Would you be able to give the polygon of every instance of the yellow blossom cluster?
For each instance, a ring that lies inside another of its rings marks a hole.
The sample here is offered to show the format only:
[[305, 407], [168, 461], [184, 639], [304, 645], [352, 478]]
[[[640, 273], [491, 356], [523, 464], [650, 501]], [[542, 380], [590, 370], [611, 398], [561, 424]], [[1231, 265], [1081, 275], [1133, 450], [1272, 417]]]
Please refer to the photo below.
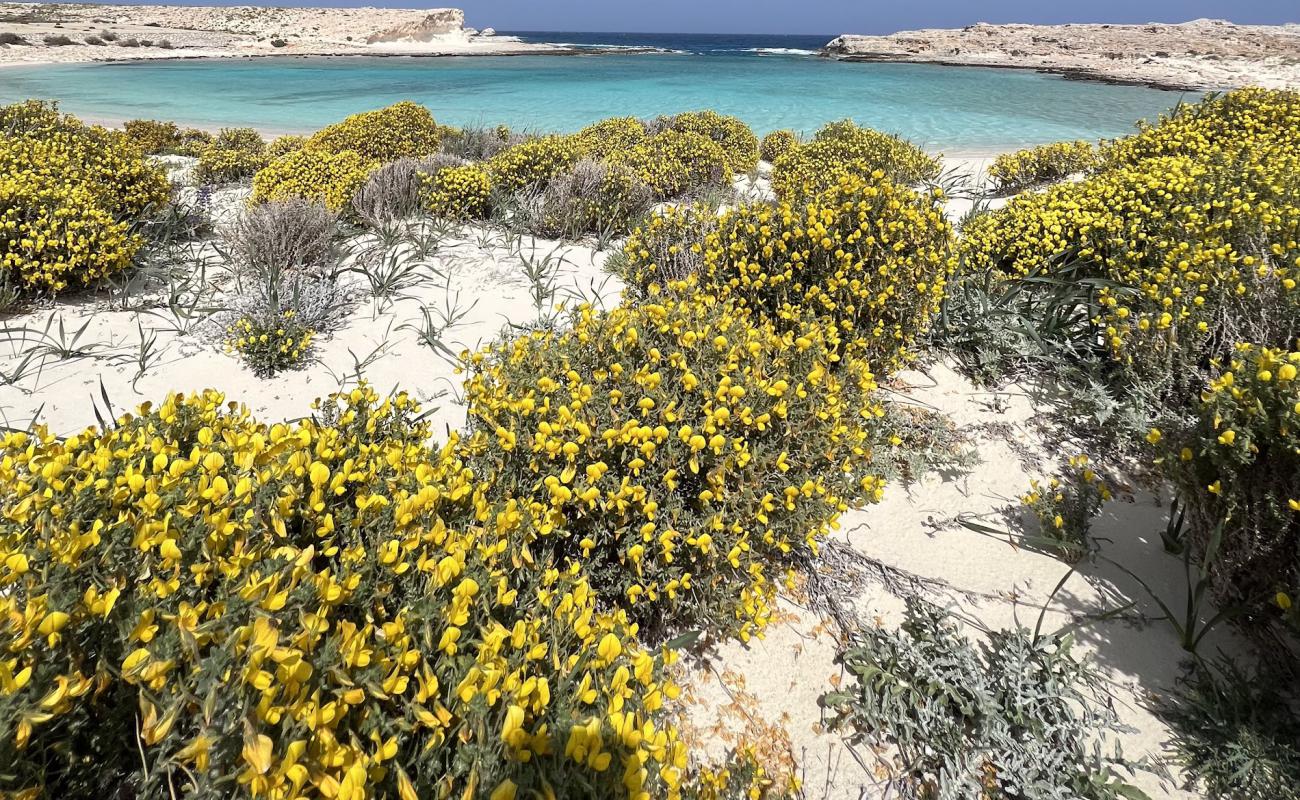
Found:
[[283, 135], [272, 140], [267, 146], [267, 153], [268, 159], [272, 160], [304, 148], [309, 143], [309, 137], [301, 135]]
[[123, 132], [143, 153], [148, 155], [169, 153], [174, 152], [181, 142], [182, 135], [180, 129], [175, 123], [152, 120], [138, 119], [128, 121], [123, 124]]
[[[866, 178], [842, 176], [837, 184], [799, 207], [788, 203], [747, 205], [726, 213], [704, 243], [702, 282], [712, 291], [725, 293], [781, 326], [795, 324], [808, 313], [839, 328], [837, 350], [847, 355], [866, 358], [873, 368], [888, 375], [908, 359], [912, 344], [928, 329], [929, 320], [937, 310], [954, 263], [950, 253], [952, 232], [936, 193], [919, 194], [889, 181], [880, 171]], [[631, 253], [635, 271], [654, 281], [658, 267], [647, 250]]]
[[162, 171], [146, 163], [140, 151], [122, 134], [84, 125], [73, 116], [60, 114], [54, 105], [30, 101], [0, 108], [0, 198], [0, 270], [11, 284], [25, 291], [52, 293], [82, 287], [127, 268], [143, 241], [131, 229], [143, 217], [166, 204], [171, 190]]
[[658, 199], [665, 200], [724, 181], [729, 175], [729, 160], [727, 154], [716, 142], [698, 133], [682, 132], [670, 129], [653, 135], [629, 149], [615, 154], [609, 160], [629, 167], [652, 188]]
[[1059, 181], [1075, 174], [1089, 172], [1100, 163], [1100, 153], [1091, 142], [1080, 140], [1053, 143], [997, 156], [988, 170], [989, 177], [993, 179], [998, 190], [1004, 192], [1019, 192], [1037, 185]]
[[760, 147], [761, 159], [773, 164], [780, 158], [793, 150], [800, 145], [799, 137], [792, 130], [775, 130], [763, 137]]
[[227, 332], [227, 350], [238, 354], [257, 375], [268, 377], [301, 364], [310, 351], [314, 332], [298, 320], [293, 310], [287, 310], [268, 319], [244, 316], [237, 320]]
[[410, 101], [403, 101], [385, 108], [353, 115], [340, 122], [320, 130], [307, 141], [309, 147], [334, 153], [349, 151], [358, 154], [363, 160], [382, 163], [405, 157], [418, 157], [431, 155], [439, 151], [442, 133], [428, 109]]
[[629, 235], [624, 247], [623, 276], [630, 290], [644, 292], [653, 284], [666, 285], [699, 275], [703, 267], [705, 247], [709, 235], [717, 230], [719, 219], [712, 209], [700, 204], [675, 204], [651, 215]]
[[573, 166], [581, 156], [580, 148], [572, 136], [545, 136], [518, 144], [489, 159], [485, 165], [493, 186], [504, 192], [512, 193], [527, 189], [541, 188], [549, 181]]
[[811, 141], [792, 148], [773, 163], [772, 188], [782, 201], [799, 202], [835, 185], [847, 175], [867, 176], [880, 171], [891, 181], [908, 185], [937, 177], [940, 170], [938, 161], [913, 144], [896, 136], [857, 126], [851, 121], [846, 120], [828, 124], [816, 133]]
[[670, 129], [686, 133], [698, 134], [715, 142], [727, 157], [728, 174], [749, 172], [756, 167], [759, 159], [759, 140], [750, 128], [741, 120], [733, 116], [720, 114], [711, 110], [681, 113], [665, 120]]
[[586, 127], [575, 134], [576, 141], [584, 156], [598, 160], [606, 160], [643, 142], [648, 136], [645, 126], [640, 120], [634, 117], [619, 117], [606, 119]]
[[1112, 499], [1112, 492], [1108, 484], [1092, 467], [1088, 456], [1081, 454], [1070, 457], [1063, 471], [1052, 477], [1044, 484], [1036, 480], [1031, 481], [1030, 491], [1021, 497], [1021, 502], [1036, 518], [1039, 524], [1040, 546], [1057, 552], [1069, 561], [1079, 561], [1088, 554], [1090, 523], [1104, 504]]
[[1223, 537], [1210, 571], [1221, 596], [1231, 604], [1246, 603], [1255, 611], [1270, 604], [1287, 612], [1300, 580], [1300, 353], [1243, 343], [1236, 346], [1232, 355], [1195, 403], [1193, 424], [1179, 430], [1153, 429], [1148, 437], [1161, 457], [1162, 470], [1178, 488], [1178, 495], [1188, 512], [1191, 531], [1204, 549], [1213, 535]]
[[451, 219], [473, 219], [485, 217], [490, 209], [492, 183], [488, 174], [479, 164], [467, 164], [462, 166], [444, 168], [430, 174], [426, 173], [421, 175], [425, 207], [435, 216]]
[[559, 568], [578, 563], [607, 601], [625, 608], [638, 622], [682, 626], [696, 622], [746, 638], [761, 631], [771, 616], [777, 569], [808, 553], [852, 501], [879, 499], [884, 483], [871, 469], [871, 433], [883, 411], [872, 399], [873, 379], [863, 364], [837, 365], [838, 329], [819, 320], [793, 321], [783, 330], [705, 292], [679, 285], [673, 293], [604, 313], [582, 306], [561, 333], [538, 332], [476, 354], [466, 392], [472, 434], [465, 445], [474, 469], [499, 486], [515, 487], [534, 522], [512, 544], [523, 563]]
[[355, 152], [348, 150], [334, 152], [308, 146], [279, 157], [257, 172], [253, 180], [252, 202], [263, 202], [299, 197], [320, 203], [334, 212], [348, 208], [355, 194], [376, 165]]
[[362, 387], [324, 402], [312, 417], [292, 424], [264, 425], [216, 392], [168, 398], [103, 430], [90, 429], [61, 441], [44, 430], [6, 434], [0, 442], [0, 791], [10, 797], [83, 797], [126, 790], [139, 797], [204, 796], [340, 800], [442, 798], [624, 798], [679, 797], [687, 753], [661, 710], [678, 692], [662, 673], [671, 655], [645, 651], [622, 613], [601, 610], [584, 576], [565, 569], [522, 570], [509, 545], [532, 530], [526, 503], [491, 500], [455, 455], [455, 442], [433, 451], [415, 405], [401, 395], [383, 401]]

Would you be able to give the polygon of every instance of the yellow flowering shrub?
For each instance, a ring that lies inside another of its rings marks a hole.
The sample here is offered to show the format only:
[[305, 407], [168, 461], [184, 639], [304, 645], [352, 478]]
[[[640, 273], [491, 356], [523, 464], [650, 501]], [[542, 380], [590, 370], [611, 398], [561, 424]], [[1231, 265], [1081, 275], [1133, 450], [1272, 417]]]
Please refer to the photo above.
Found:
[[[913, 343], [925, 333], [944, 296], [945, 284], [955, 265], [950, 254], [952, 234], [937, 193], [922, 194], [893, 183], [878, 172], [866, 179], [844, 176], [837, 184], [800, 207], [788, 203], [743, 206], [724, 215], [717, 231], [706, 240], [702, 283], [712, 291], [725, 292], [781, 326], [798, 323], [807, 313], [838, 327], [839, 349], [845, 354], [866, 358], [879, 373], [889, 374], [908, 360]], [[645, 264], [644, 273], [654, 276], [655, 264]]]
[[226, 345], [228, 350], [238, 354], [258, 376], [269, 377], [302, 364], [310, 352], [314, 331], [299, 321], [291, 309], [280, 313], [269, 312], [260, 316], [242, 316], [229, 327]]
[[140, 150], [121, 133], [84, 125], [74, 117], [60, 114], [54, 105], [30, 101], [0, 108], [0, 214], [0, 267], [15, 286], [28, 291], [51, 294], [84, 286], [127, 268], [143, 242], [131, 229], [141, 218], [160, 209], [169, 199], [170, 187], [162, 171], [144, 161]]
[[656, 197], [662, 200], [675, 198], [723, 183], [729, 177], [729, 158], [717, 143], [707, 137], [697, 133], [666, 130], [651, 137], [627, 150], [615, 154], [610, 160], [629, 167], [654, 190]]
[[309, 137], [300, 135], [283, 135], [272, 140], [267, 146], [266, 152], [269, 161], [279, 157], [304, 148], [309, 141]]
[[800, 142], [798, 137], [792, 130], [775, 130], [763, 137], [760, 147], [761, 159], [773, 164], [781, 157], [798, 147]]
[[603, 610], [582, 575], [560, 570], [521, 571], [506, 543], [532, 528], [522, 503], [491, 503], [450, 447], [431, 451], [415, 405], [402, 396], [381, 400], [364, 387], [324, 402], [312, 417], [289, 424], [264, 425], [216, 392], [169, 398], [104, 430], [90, 429], [61, 441], [44, 430], [4, 434], [0, 447], [0, 792], [16, 797], [87, 796], [281, 798], [611, 798], [678, 797], [687, 755], [662, 710], [678, 691], [662, 674], [668, 656], [645, 651], [622, 614]]
[[699, 134], [717, 143], [727, 157], [729, 174], [744, 173], [753, 170], [757, 165], [759, 158], [759, 140], [750, 128], [737, 117], [719, 114], [711, 109], [675, 115], [668, 120], [671, 129], [682, 132]]
[[998, 155], [988, 170], [989, 177], [993, 179], [998, 190], [1002, 192], [1019, 192], [1039, 184], [1060, 181], [1074, 174], [1088, 172], [1099, 164], [1099, 153], [1091, 142], [1081, 140], [1055, 143]]
[[629, 287], [644, 292], [653, 284], [665, 285], [699, 275], [703, 267], [705, 248], [709, 235], [717, 230], [719, 219], [713, 210], [698, 204], [677, 204], [665, 208], [651, 215], [629, 235], [620, 261], [622, 277]]
[[424, 191], [426, 209], [435, 216], [463, 220], [484, 218], [489, 212], [491, 205], [492, 183], [487, 171], [479, 164], [468, 164], [463, 166], [442, 168], [430, 174], [424, 173], [420, 175]]
[[210, 146], [202, 150], [195, 171], [195, 178], [204, 183], [227, 183], [243, 181], [250, 178], [270, 161], [265, 142], [255, 129], [247, 128], [232, 128], [221, 130]]
[[582, 155], [581, 148], [573, 136], [552, 136], [530, 140], [510, 147], [487, 161], [486, 166], [492, 186], [504, 193], [511, 194], [528, 189], [543, 188], [547, 182], [572, 167]]
[[175, 123], [152, 120], [138, 119], [124, 122], [123, 132], [145, 155], [173, 153], [181, 142], [181, 131]]
[[405, 157], [423, 157], [438, 152], [443, 134], [428, 109], [410, 101], [403, 101], [385, 108], [353, 115], [339, 123], [326, 127], [310, 137], [309, 144], [314, 148], [334, 152], [352, 151], [368, 161], [386, 162]]
[[1237, 344], [1232, 355], [1194, 404], [1192, 424], [1165, 433], [1155, 428], [1149, 436], [1161, 457], [1161, 471], [1173, 482], [1185, 509], [1194, 550], [1203, 553], [1220, 524], [1222, 541], [1211, 564], [1211, 578], [1226, 607], [1244, 603], [1257, 613], [1271, 604], [1275, 615], [1300, 586], [1300, 379], [1300, 352], [1272, 349], [1251, 344]]
[[914, 145], [896, 136], [857, 126], [851, 121], [847, 120], [828, 124], [816, 133], [812, 140], [793, 148], [774, 163], [772, 174], [772, 188], [780, 199], [796, 203], [835, 185], [846, 175], [868, 176], [879, 170], [893, 182], [910, 185], [937, 177], [940, 171], [939, 162]]
[[643, 142], [648, 136], [645, 125], [636, 117], [607, 118], [584, 128], [573, 137], [584, 156], [598, 160], [608, 159]]
[[258, 171], [253, 179], [252, 202], [262, 202], [297, 197], [321, 203], [332, 211], [339, 212], [349, 207], [352, 199], [375, 165], [353, 151], [328, 151], [309, 146], [283, 155]]
[[175, 154], [192, 157], [200, 157], [202, 152], [212, 145], [215, 137], [208, 132], [201, 129], [187, 128], [180, 131], [179, 138], [175, 150]]
[[653, 204], [653, 191], [629, 168], [623, 165], [584, 159], [551, 181], [537, 199], [531, 215], [529, 230], [535, 235], [558, 238], [579, 238], [588, 233], [625, 234], [637, 219], [647, 213]]
[[1104, 479], [1093, 469], [1087, 456], [1080, 454], [1069, 458], [1066, 468], [1043, 483], [1033, 479], [1029, 492], [1022, 496], [1021, 502], [1039, 523], [1039, 545], [1057, 552], [1068, 561], [1076, 562], [1087, 556], [1090, 548], [1089, 534], [1092, 520], [1100, 512], [1102, 505], [1113, 497], [1110, 488]]
[[807, 556], [850, 503], [878, 500], [884, 486], [870, 464], [871, 431], [882, 411], [872, 398], [873, 379], [863, 364], [837, 365], [837, 327], [816, 321], [792, 321], [785, 330], [751, 318], [734, 304], [681, 286], [675, 293], [602, 313], [585, 306], [575, 311], [561, 332], [539, 331], [476, 354], [466, 390], [471, 435], [464, 444], [471, 467], [501, 490], [517, 493], [534, 523], [511, 536], [516, 560], [535, 569], [579, 564], [605, 602], [624, 609], [637, 622], [678, 629], [697, 624], [746, 639], [761, 632], [773, 613], [773, 595], [784, 568]]

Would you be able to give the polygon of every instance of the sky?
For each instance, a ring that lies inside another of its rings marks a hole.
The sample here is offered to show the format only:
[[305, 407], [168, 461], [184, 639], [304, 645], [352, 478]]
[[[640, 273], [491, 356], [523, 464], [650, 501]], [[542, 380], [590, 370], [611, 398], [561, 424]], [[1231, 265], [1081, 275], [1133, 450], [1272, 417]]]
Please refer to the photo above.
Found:
[[322, 6], [371, 6], [425, 8], [443, 5], [464, 8], [470, 27], [493, 27], [503, 31], [556, 31], [666, 33], [769, 33], [835, 35], [843, 33], [878, 34], [928, 27], [961, 27], [978, 22], [1002, 23], [1015, 22], [1050, 24], [1073, 22], [1129, 23], [1180, 22], [1198, 18], [1218, 18], [1244, 24], [1300, 23], [1300, 0], [1084, 0], [1074, 3], [1057, 0], [104, 0], [108, 2], [152, 2], [168, 4]]

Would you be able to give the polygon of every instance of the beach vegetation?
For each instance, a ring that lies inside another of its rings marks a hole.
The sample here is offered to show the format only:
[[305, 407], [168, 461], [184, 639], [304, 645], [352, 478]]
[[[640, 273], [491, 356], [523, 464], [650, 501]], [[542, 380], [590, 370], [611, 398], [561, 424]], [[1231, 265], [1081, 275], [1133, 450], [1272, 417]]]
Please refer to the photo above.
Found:
[[636, 173], [626, 166], [584, 159], [548, 183], [544, 189], [525, 201], [523, 227], [533, 234], [549, 238], [580, 238], [589, 233], [623, 235], [650, 210], [654, 201], [653, 191]]
[[198, 158], [208, 148], [213, 144], [215, 137], [207, 131], [195, 128], [185, 128], [181, 130], [179, 140], [176, 147], [176, 154], [179, 155]]
[[848, 120], [828, 124], [818, 131], [810, 141], [799, 145], [777, 159], [773, 166], [772, 185], [774, 191], [782, 201], [798, 203], [834, 186], [846, 175], [864, 177], [880, 172], [891, 181], [905, 185], [912, 185], [935, 179], [940, 173], [939, 162], [915, 145], [897, 136], [861, 127]]
[[996, 191], [1009, 194], [1021, 192], [1039, 185], [1061, 181], [1073, 175], [1086, 174], [1100, 164], [1100, 151], [1093, 143], [1081, 140], [1053, 143], [997, 156], [988, 170], [988, 175], [995, 183]]
[[1090, 535], [1091, 524], [1105, 503], [1112, 499], [1112, 492], [1106, 481], [1093, 467], [1088, 456], [1080, 454], [1069, 458], [1066, 467], [1059, 473], [1042, 482], [1035, 480], [1031, 481], [1030, 490], [1020, 499], [1023, 505], [1037, 522], [1037, 534], [1028, 539], [1040, 548], [1054, 552], [1069, 562], [1079, 562], [1092, 551]]
[[773, 164], [780, 158], [799, 146], [800, 140], [797, 134], [790, 130], [776, 130], [763, 137], [760, 147], [760, 155], [763, 160]]
[[482, 161], [490, 159], [505, 150], [525, 142], [534, 137], [526, 133], [513, 131], [505, 126], [488, 127], [484, 126], [467, 126], [462, 128], [444, 128], [442, 138], [442, 152], [470, 161]]
[[137, 119], [124, 122], [123, 129], [125, 135], [139, 147], [147, 155], [168, 154], [174, 152], [181, 145], [182, 136], [180, 128], [174, 123], [154, 120]]
[[583, 128], [576, 135], [577, 143], [586, 157], [597, 160], [607, 160], [643, 142], [648, 136], [645, 123], [634, 117], [608, 118]]
[[376, 165], [356, 152], [348, 150], [335, 151], [325, 150], [310, 145], [281, 156], [257, 171], [252, 180], [252, 203], [297, 198], [318, 203], [333, 212], [340, 212], [350, 207], [353, 198]]
[[42, 41], [45, 45], [53, 47], [64, 46], [68, 46], [74, 44], [73, 40], [65, 34], [50, 34], [43, 37]]
[[210, 145], [201, 150], [194, 175], [200, 182], [216, 184], [233, 183], [248, 180], [269, 162], [265, 141], [257, 131], [251, 128], [225, 128], [220, 130]]
[[444, 153], [439, 153], [425, 158], [402, 158], [375, 169], [357, 191], [352, 200], [352, 208], [358, 216], [370, 226], [378, 228], [390, 223], [417, 217], [426, 207], [424, 195], [427, 180], [444, 168], [465, 166], [464, 159]]
[[266, 150], [268, 161], [301, 149], [308, 144], [309, 137], [301, 135], [281, 135], [270, 141]]
[[702, 134], [668, 129], [655, 134], [626, 150], [619, 151], [608, 160], [628, 167], [654, 191], [656, 199], [663, 200], [680, 198], [723, 183], [730, 178], [728, 155], [718, 144]]
[[477, 219], [486, 216], [491, 208], [494, 187], [489, 171], [479, 164], [466, 164], [461, 166], [449, 166], [430, 173], [421, 173], [420, 178], [424, 194], [424, 207], [435, 217], [453, 220]]
[[728, 174], [745, 173], [755, 169], [759, 159], [759, 140], [750, 128], [739, 118], [708, 110], [680, 114], [658, 120], [655, 126], [662, 130], [672, 130], [704, 136], [717, 144], [727, 157]]
[[0, 33], [0, 45], [24, 45], [28, 44], [27, 40], [20, 34], [10, 31], [4, 31]]
[[542, 190], [553, 179], [573, 166], [581, 156], [577, 142], [571, 137], [553, 135], [533, 139], [508, 148], [484, 163], [494, 190], [507, 194], [513, 194], [529, 190]]
[[290, 309], [270, 316], [240, 316], [227, 331], [226, 346], [229, 351], [237, 354], [258, 377], [272, 377], [280, 372], [300, 366], [308, 359], [315, 332], [295, 317], [294, 310]]
[[309, 143], [313, 149], [334, 153], [349, 151], [354, 152], [369, 162], [383, 163], [405, 157], [423, 157], [439, 152], [442, 131], [427, 108], [409, 101], [403, 101], [385, 108], [353, 115], [340, 122], [322, 129], [312, 136]]

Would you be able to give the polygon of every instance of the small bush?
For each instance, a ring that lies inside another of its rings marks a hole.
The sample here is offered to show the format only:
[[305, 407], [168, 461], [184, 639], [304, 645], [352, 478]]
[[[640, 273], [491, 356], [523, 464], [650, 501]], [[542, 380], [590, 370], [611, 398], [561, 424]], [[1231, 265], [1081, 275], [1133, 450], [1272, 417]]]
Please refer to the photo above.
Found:
[[871, 398], [874, 382], [860, 363], [835, 369], [835, 327], [796, 323], [784, 333], [703, 292], [684, 294], [600, 314], [586, 307], [575, 312], [561, 333], [536, 332], [476, 355], [466, 390], [472, 436], [466, 444], [470, 465], [497, 486], [519, 492], [521, 505], [537, 522], [511, 540], [518, 557], [541, 568], [579, 563], [605, 601], [626, 609], [633, 619], [660, 631], [697, 625], [747, 638], [762, 630], [771, 616], [774, 589], [784, 569], [810, 554], [810, 549], [852, 502], [878, 500], [883, 486], [869, 465], [870, 432], [880, 410]]
[[309, 137], [298, 135], [283, 135], [272, 140], [267, 147], [266, 152], [268, 160], [273, 160], [287, 154], [301, 149], [307, 145]]
[[118, 46], [130, 48], [136, 48], [141, 46], [139, 40], [133, 37], [118, 41]]
[[[837, 326], [844, 354], [864, 357], [882, 374], [890, 373], [911, 359], [914, 344], [925, 334], [944, 294], [947, 280], [955, 265], [950, 253], [952, 234], [938, 197], [893, 184], [878, 172], [868, 180], [848, 176], [801, 208], [788, 204], [743, 206], [724, 215], [717, 231], [706, 241], [703, 284], [713, 291], [727, 293], [779, 326], [810, 313]], [[636, 270], [653, 281], [656, 264], [639, 263]]]
[[100, 31], [99, 37], [104, 41], [113, 42], [118, 40], [118, 35], [115, 33], [105, 29]]
[[73, 40], [67, 36], [62, 34], [54, 34], [43, 37], [43, 42], [48, 46], [66, 46], [74, 44]]
[[456, 220], [480, 219], [487, 215], [491, 208], [492, 184], [488, 172], [478, 164], [467, 164], [462, 166], [447, 167], [432, 173], [425, 173], [421, 179], [424, 187], [425, 207], [434, 216]]
[[181, 131], [180, 138], [176, 148], [176, 154], [192, 157], [200, 157], [204, 151], [213, 145], [214, 137], [206, 131], [194, 128], [186, 128]]
[[197, 179], [205, 183], [229, 183], [247, 180], [268, 163], [265, 140], [252, 128], [227, 128], [220, 131], [210, 146], [201, 151], [195, 173]]
[[748, 126], [736, 117], [724, 115], [709, 110], [679, 114], [666, 120], [663, 127], [683, 132], [699, 134], [717, 143], [726, 155], [728, 164], [728, 178], [731, 174], [748, 172], [756, 168], [759, 158], [759, 140]]
[[444, 154], [439, 154], [423, 159], [405, 158], [386, 164], [372, 172], [353, 198], [352, 207], [357, 215], [373, 227], [380, 227], [386, 223], [409, 219], [418, 215], [426, 209], [425, 194], [428, 178], [443, 168], [462, 166], [466, 163], [460, 158]]
[[574, 165], [572, 169], [551, 181], [536, 199], [528, 223], [529, 230], [537, 235], [556, 238], [578, 238], [587, 233], [624, 234], [629, 230], [633, 222], [648, 212], [654, 201], [653, 190], [626, 166], [583, 160]]
[[1111, 499], [1111, 492], [1104, 479], [1091, 468], [1087, 455], [1070, 457], [1067, 469], [1052, 477], [1045, 486], [1034, 480], [1028, 493], [1021, 498], [1023, 504], [1037, 519], [1042, 547], [1053, 550], [1070, 562], [1076, 562], [1087, 556], [1090, 550], [1089, 534], [1092, 521], [1100, 511], [1103, 504]]
[[96, 36], [91, 35], [84, 38], [85, 44], [93, 46], [98, 46], [106, 44], [102, 39]]
[[760, 153], [763, 160], [773, 164], [780, 158], [798, 147], [800, 143], [798, 136], [791, 130], [777, 130], [766, 135], [762, 140], [760, 148]]
[[516, 133], [503, 126], [493, 128], [471, 126], [460, 129], [443, 128], [442, 149], [444, 154], [470, 161], [482, 161], [490, 159], [510, 148], [528, 141], [531, 137], [524, 134]]
[[24, 45], [28, 43], [24, 37], [16, 33], [8, 31], [0, 32], [0, 44], [5, 45]]
[[910, 600], [901, 631], [870, 628], [856, 636], [841, 658], [852, 684], [822, 700], [838, 715], [832, 726], [873, 747], [897, 748], [901, 771], [894, 784], [902, 796], [946, 800], [1066, 797], [1093, 800], [1118, 800], [1141, 796], [1118, 778], [1125, 762], [1102, 751], [1101, 738], [1121, 729], [1109, 702], [1104, 681], [1091, 664], [1075, 655], [1070, 634], [1041, 636], [1024, 629], [992, 633], [987, 642], [971, 643], [941, 609], [919, 600]]
[[370, 162], [386, 162], [405, 157], [418, 157], [431, 155], [439, 151], [441, 139], [441, 131], [428, 109], [409, 101], [404, 101], [382, 109], [353, 115], [341, 122], [324, 128], [310, 138], [310, 145], [314, 148], [336, 153], [350, 150]]
[[575, 135], [576, 141], [584, 156], [598, 161], [610, 159], [643, 142], [648, 136], [645, 124], [633, 117], [607, 119], [584, 128]]
[[896, 136], [860, 127], [848, 120], [829, 124], [817, 132], [812, 141], [795, 148], [775, 161], [772, 176], [772, 188], [781, 200], [791, 202], [806, 200], [835, 185], [846, 175], [865, 177], [879, 171], [892, 182], [911, 185], [937, 177], [940, 170], [939, 162], [914, 145]]
[[337, 215], [319, 204], [299, 198], [290, 198], [253, 206], [245, 210], [224, 235], [232, 259], [237, 266], [258, 273], [297, 270], [320, 270], [330, 263], [337, 234]]
[[1193, 407], [1194, 421], [1179, 431], [1153, 430], [1149, 437], [1163, 453], [1162, 472], [1172, 481], [1185, 508], [1194, 552], [1203, 553], [1217, 530], [1223, 541], [1210, 565], [1210, 575], [1223, 607], [1247, 606], [1261, 622], [1276, 617], [1300, 585], [1300, 379], [1300, 354], [1241, 344]]
[[315, 332], [295, 318], [294, 311], [290, 310], [268, 316], [241, 316], [228, 330], [226, 344], [228, 351], [238, 354], [248, 367], [259, 377], [271, 377], [280, 372], [301, 366], [308, 358]]
[[322, 204], [332, 212], [339, 212], [349, 207], [353, 197], [367, 178], [374, 165], [355, 152], [346, 150], [337, 152], [323, 151], [310, 146], [279, 157], [258, 171], [253, 178], [252, 202], [261, 202], [299, 198]]
[[1045, 183], [1057, 182], [1077, 173], [1087, 173], [1099, 164], [1099, 154], [1093, 144], [1087, 141], [1057, 142], [1056, 143], [997, 156], [988, 172], [999, 191], [1006, 193], [1018, 192]]
[[165, 49], [170, 50], [174, 47], [170, 40], [164, 39], [157, 42], [156, 46], [161, 49]]
[[572, 137], [556, 136], [546, 136], [511, 147], [489, 160], [485, 165], [494, 189], [506, 194], [514, 194], [529, 190], [541, 190], [551, 180], [572, 167], [580, 157], [580, 149]]
[[728, 156], [717, 143], [700, 134], [668, 130], [649, 137], [641, 143], [612, 157], [613, 162], [627, 166], [654, 190], [656, 198], [662, 200], [702, 193], [725, 182], [729, 176]]
[[624, 248], [621, 274], [629, 286], [644, 289], [655, 283], [664, 285], [701, 276], [705, 261], [705, 248], [711, 235], [717, 230], [719, 219], [713, 210], [699, 205], [686, 204], [668, 207], [652, 215], [630, 234]]
[[182, 144], [182, 133], [175, 123], [138, 119], [124, 122], [124, 134], [148, 155], [171, 153], [176, 151]]

